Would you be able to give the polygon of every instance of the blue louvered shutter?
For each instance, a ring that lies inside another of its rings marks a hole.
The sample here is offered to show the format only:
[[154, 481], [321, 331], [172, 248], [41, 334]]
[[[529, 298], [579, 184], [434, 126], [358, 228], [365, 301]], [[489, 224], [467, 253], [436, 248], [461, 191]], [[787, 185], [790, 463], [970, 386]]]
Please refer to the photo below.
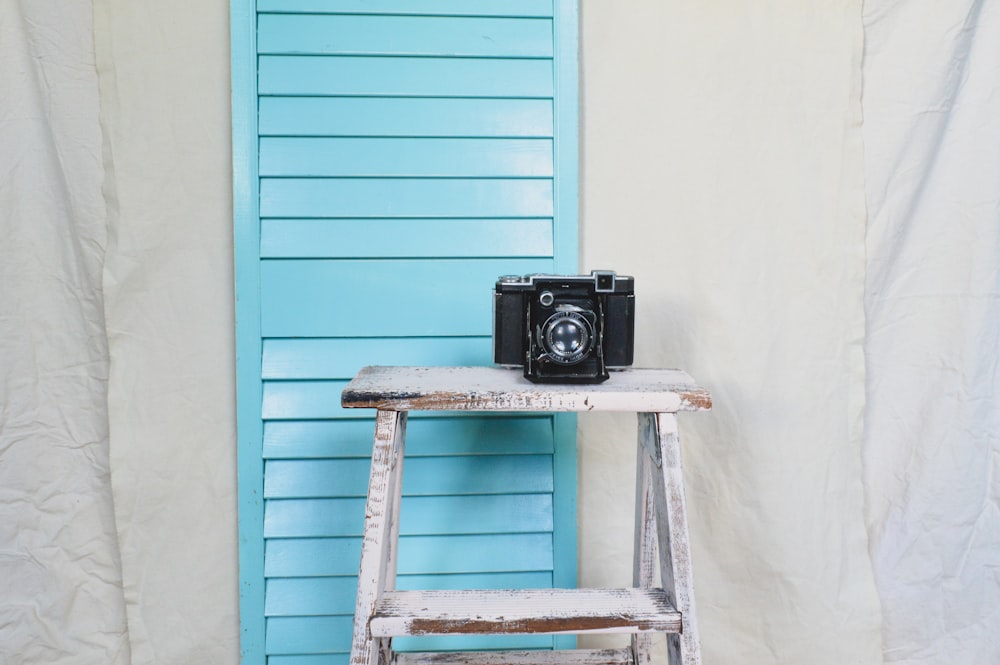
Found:
[[[291, 665], [345, 664], [348, 656], [373, 425], [372, 414], [339, 408], [339, 392], [358, 369], [367, 364], [490, 364], [491, 286], [501, 274], [576, 271], [576, 3], [529, 0], [258, 0], [255, 12], [233, 0], [234, 97], [241, 526], [241, 616], [245, 662]], [[524, 414], [511, 417], [413, 413], [408, 430], [398, 585], [402, 588], [489, 588], [567, 586], [575, 583], [575, 461], [573, 417]], [[547, 635], [497, 638], [398, 640], [399, 648], [547, 648], [554, 644]], [[256, 78], [239, 83], [240, 30], [250, 50], [242, 66], [256, 67]]]

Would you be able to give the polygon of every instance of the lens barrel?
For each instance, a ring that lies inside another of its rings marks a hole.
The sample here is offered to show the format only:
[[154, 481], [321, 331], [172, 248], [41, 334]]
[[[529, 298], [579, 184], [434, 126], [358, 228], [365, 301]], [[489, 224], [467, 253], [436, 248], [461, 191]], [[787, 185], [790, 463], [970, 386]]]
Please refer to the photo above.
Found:
[[551, 360], [560, 364], [567, 365], [575, 364], [587, 356], [593, 348], [594, 342], [593, 327], [585, 317], [576, 312], [558, 312], [550, 317], [543, 326], [541, 335], [540, 344]]

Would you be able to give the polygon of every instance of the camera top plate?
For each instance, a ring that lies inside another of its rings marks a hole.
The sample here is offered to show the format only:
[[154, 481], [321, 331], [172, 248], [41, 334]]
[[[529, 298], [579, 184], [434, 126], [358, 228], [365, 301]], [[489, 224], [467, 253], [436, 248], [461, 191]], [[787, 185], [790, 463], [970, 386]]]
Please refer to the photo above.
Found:
[[595, 293], [632, 293], [634, 289], [634, 277], [625, 275], [618, 275], [615, 271], [605, 270], [592, 270], [589, 275], [560, 275], [540, 273], [525, 275], [509, 275], [500, 277], [497, 281], [497, 286], [505, 291], [518, 290], [530, 291], [544, 284], [557, 283], [569, 285], [592, 286]]

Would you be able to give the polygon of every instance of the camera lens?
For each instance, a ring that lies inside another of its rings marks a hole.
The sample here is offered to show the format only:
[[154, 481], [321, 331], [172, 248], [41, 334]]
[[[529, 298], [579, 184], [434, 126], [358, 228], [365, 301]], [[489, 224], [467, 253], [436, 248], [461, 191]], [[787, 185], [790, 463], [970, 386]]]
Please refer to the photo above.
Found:
[[592, 348], [593, 339], [592, 330], [589, 322], [579, 314], [574, 312], [565, 312], [556, 314], [549, 318], [543, 329], [543, 344], [547, 353], [552, 360], [562, 364], [573, 364], [583, 359]]

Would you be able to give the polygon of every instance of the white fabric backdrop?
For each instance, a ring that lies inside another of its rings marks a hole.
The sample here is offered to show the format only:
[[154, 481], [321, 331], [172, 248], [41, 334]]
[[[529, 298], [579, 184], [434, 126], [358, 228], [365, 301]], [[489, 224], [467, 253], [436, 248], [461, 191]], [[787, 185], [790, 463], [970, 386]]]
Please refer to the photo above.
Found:
[[1000, 663], [1000, 3], [962, 0], [946, 3], [920, 0], [908, 2], [867, 3], [864, 18], [867, 38], [864, 94], [866, 163], [869, 219], [867, 241], [869, 261], [866, 284], [868, 385], [864, 465], [872, 559], [883, 608], [886, 663], [913, 665]]
[[0, 1], [0, 662], [6, 664], [35, 663], [127, 665], [129, 655], [109, 471], [107, 404], [108, 351], [105, 337], [101, 274], [106, 235], [104, 203], [101, 194], [101, 141], [90, 1], [32, 2]]
[[229, 663], [238, 656], [234, 328], [228, 21], [228, 3], [193, 0], [134, 2], [94, 1], [109, 236], [104, 277], [110, 362], [109, 406], [112, 472], [133, 663]]
[[[692, 533], [695, 585], [705, 662], [835, 665], [878, 662], [880, 655], [879, 607], [867, 552], [860, 471], [864, 378], [862, 347], [865, 218], [860, 104], [862, 41], [860, 1], [825, 3], [822, 9], [789, 3], [717, 3], [714, 9], [687, 3], [644, 2], [642, 11], [624, 11], [610, 3], [585, 3], [583, 19], [583, 269], [612, 267], [636, 274], [637, 365], [683, 367], [714, 393], [714, 411], [681, 417]], [[631, 485], [635, 463], [625, 435], [634, 419], [581, 415], [581, 573], [586, 585], [621, 585], [631, 580]]]
[[[998, 359], [1000, 344], [1000, 127], [999, 3], [832, 0], [806, 4], [784, 0], [756, 3], [582, 2], [583, 268], [609, 266], [636, 274], [640, 293], [639, 363], [683, 365], [715, 392], [716, 410], [683, 419], [705, 665], [827, 662], [986, 665], [1000, 663], [1000, 532]], [[238, 663], [233, 397], [227, 3], [95, 1], [62, 1], [0, 1], [0, 663]], [[625, 583], [629, 579], [633, 420], [585, 417], [581, 422], [581, 576], [585, 583]]]

